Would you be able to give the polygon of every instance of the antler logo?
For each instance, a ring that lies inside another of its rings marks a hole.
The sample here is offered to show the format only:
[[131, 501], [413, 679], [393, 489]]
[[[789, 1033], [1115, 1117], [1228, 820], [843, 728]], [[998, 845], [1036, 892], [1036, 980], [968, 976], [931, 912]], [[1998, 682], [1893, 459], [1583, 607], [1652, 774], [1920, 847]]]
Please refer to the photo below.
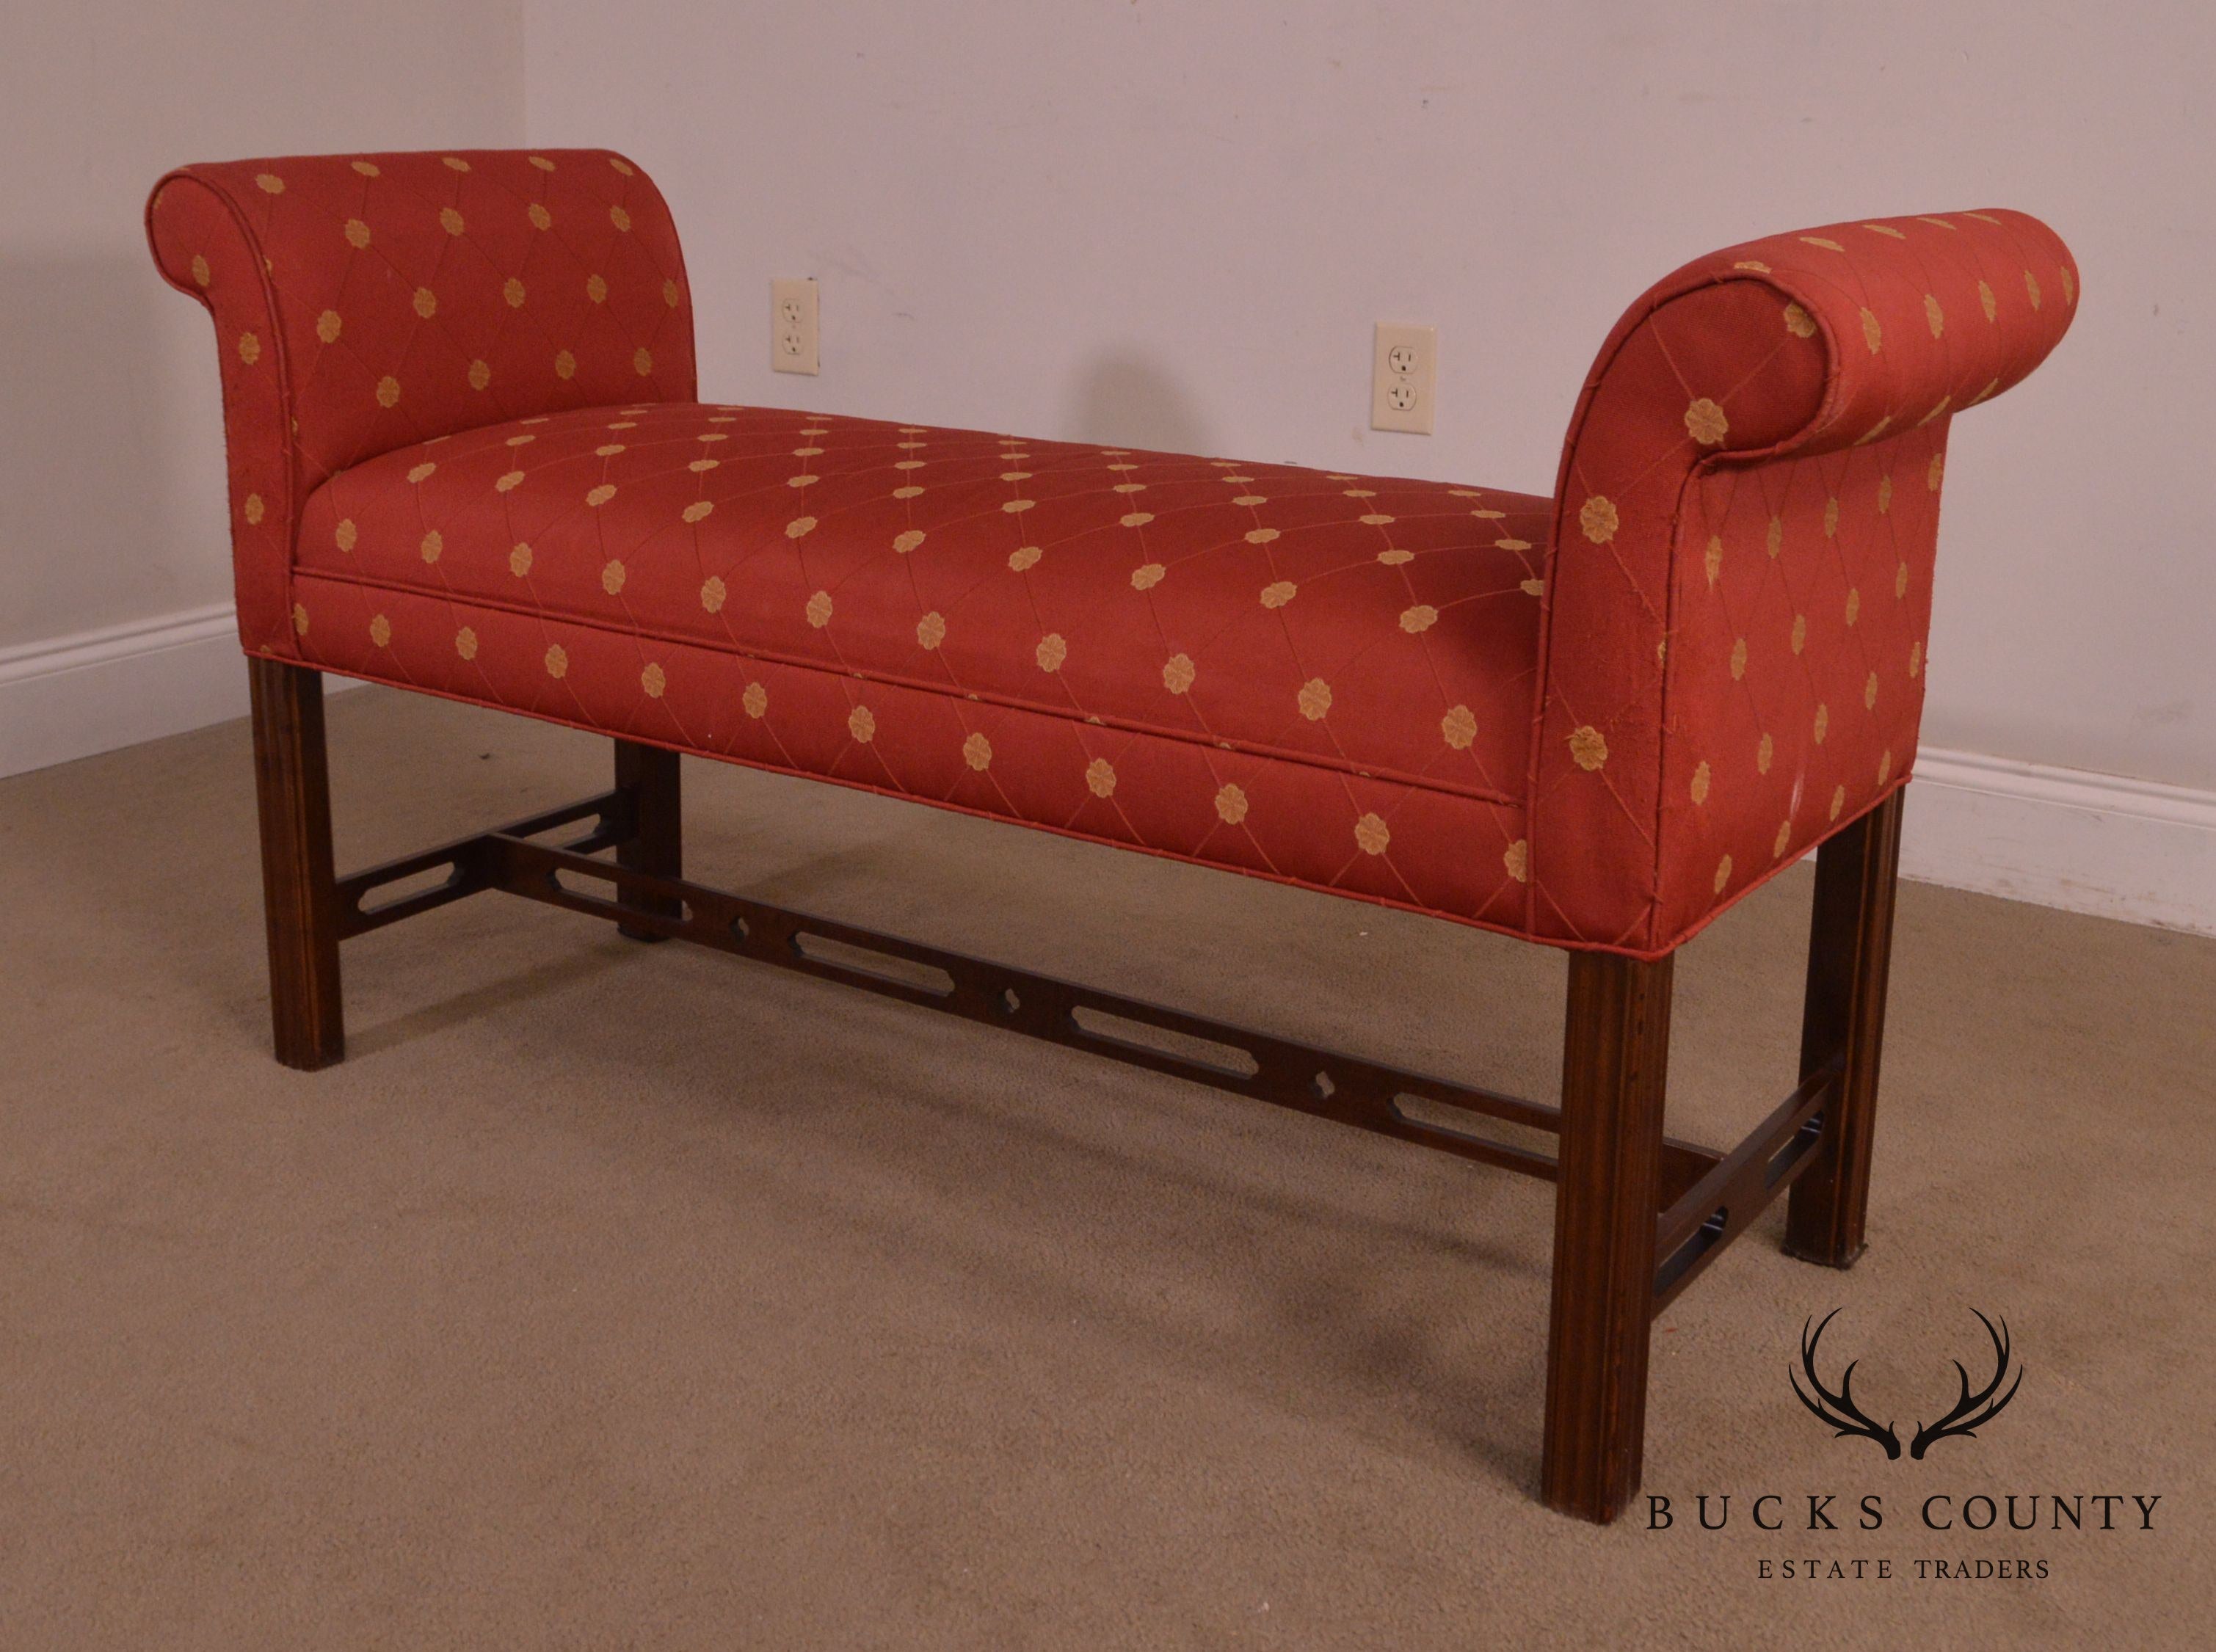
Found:
[[1819, 1323], [1806, 1321], [1801, 1344], [1801, 1366], [1817, 1397], [1812, 1399], [1800, 1387], [1800, 1373], [1788, 1373], [1796, 1396], [1806, 1409], [1835, 1430], [1835, 1438], [1863, 1437], [1882, 1445], [1888, 1459], [1899, 1459], [1901, 1451], [1900, 1442], [1891, 1422], [1881, 1427], [1859, 1409], [1851, 1397], [1851, 1379], [1857, 1362], [1850, 1362], [1842, 1375], [1837, 1393], [1826, 1389], [1816, 1368], [1816, 1349], [1824, 1331], [1840, 1310], [1835, 1309]]
[[[1835, 1309], [1820, 1322], [1804, 1322], [1800, 1371], [1788, 1373], [1797, 1399], [1819, 1420], [1833, 1428], [1837, 1438], [1864, 1437], [1882, 1446], [1889, 1461], [1900, 1458], [1902, 1446], [1893, 1422], [1877, 1423], [1855, 1404], [1850, 1383], [1857, 1362], [1850, 1362], [1843, 1372], [1836, 1392], [1825, 1386], [1816, 1366], [1817, 1350], [1824, 1331], [1840, 1310]], [[1919, 1422], [1908, 1450], [1911, 1459], [1923, 1459], [1932, 1445], [1949, 1437], [1973, 1437], [1977, 1429], [1995, 1418], [2012, 1401], [2023, 1377], [2020, 1367], [2004, 1393], [1999, 1391], [2011, 1373], [2011, 1348], [2004, 1319], [1998, 1329], [1980, 1311], [1973, 1310], [1992, 1342], [1996, 1364], [1991, 1379], [1975, 1391], [1964, 1364], [1954, 1361], [1960, 1382], [1959, 1398], [1936, 1422]], [[1804, 1373], [1814, 1397], [1800, 1385]]]
[[2010, 1373], [2011, 1352], [2004, 1320], [1998, 1330], [1979, 1311], [1973, 1310], [1984, 1325], [1993, 1345], [1997, 1366], [1992, 1377], [1984, 1388], [1973, 1394], [1967, 1370], [1960, 1360], [1954, 1362], [1960, 1381], [1960, 1396], [1954, 1405], [1934, 1424], [1920, 1424], [1911, 1447], [1911, 1458], [1922, 1459], [1931, 1444], [1949, 1437], [1973, 1437], [1976, 1428], [1992, 1420], [2012, 1400], [2023, 1376], [2020, 1368], [2007, 1391], [1997, 1399], [1992, 1398]]

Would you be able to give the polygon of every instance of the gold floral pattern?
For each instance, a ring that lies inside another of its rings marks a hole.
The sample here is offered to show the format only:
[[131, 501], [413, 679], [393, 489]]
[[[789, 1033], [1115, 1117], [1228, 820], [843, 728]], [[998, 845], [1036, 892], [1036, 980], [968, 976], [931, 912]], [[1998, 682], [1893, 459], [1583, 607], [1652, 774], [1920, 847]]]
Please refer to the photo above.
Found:
[[1705, 445], [1715, 445], [1724, 442], [1730, 427], [1723, 408], [1712, 399], [1704, 396], [1695, 399], [1689, 404], [1684, 415], [1684, 421], [1688, 433], [1696, 443]]

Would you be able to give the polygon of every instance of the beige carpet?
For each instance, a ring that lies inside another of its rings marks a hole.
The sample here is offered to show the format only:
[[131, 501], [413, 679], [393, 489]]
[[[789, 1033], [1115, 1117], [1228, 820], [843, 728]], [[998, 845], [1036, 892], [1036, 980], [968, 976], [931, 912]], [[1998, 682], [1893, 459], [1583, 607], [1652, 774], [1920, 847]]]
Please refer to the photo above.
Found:
[[[308, 1077], [268, 1059], [247, 734], [237, 724], [0, 783], [0, 1636], [9, 1648], [1039, 1647], [2190, 1644], [2207, 1623], [2216, 944], [1911, 885], [1903, 891], [1869, 1256], [1845, 1276], [1783, 1259], [1776, 1212], [1657, 1326], [1646, 1485], [1674, 1499], [1673, 1527], [1585, 1528], [1535, 1502], [1551, 1197], [1539, 1184], [813, 980], [675, 946], [635, 947], [595, 922], [490, 894], [348, 944], [349, 1062]], [[766, 897], [1544, 1098], [1558, 1069], [1559, 955], [1363, 906], [707, 763], [687, 765], [690, 871]], [[600, 786], [601, 741], [374, 689], [331, 702], [341, 862], [359, 865]], [[1680, 960], [1671, 1129], [1727, 1142], [1789, 1087], [1807, 887], [1805, 868], [1742, 906]], [[2007, 1316], [2027, 1375], [2005, 1416], [1917, 1463], [1826, 1434], [1786, 1385], [1804, 1316], [1843, 1305], [1824, 1363], [1906, 1434], [1980, 1357], [1973, 1307]], [[1923, 1531], [1926, 1496], [2158, 1495], [2151, 1532], [2125, 1502], [2112, 1532]], [[1929, 1560], [2045, 1563], [2043, 1579], [1917, 1577]], [[1868, 1561], [1862, 1580], [1762, 1578], [1763, 1562]], [[1837, 1534], [1801, 1530], [1809, 1492], [1836, 1493]], [[1732, 1494], [1728, 1528], [1696, 1529], [1697, 1493]], [[1783, 1493], [1786, 1532], [1752, 1530], [1747, 1504]], [[1852, 1529], [1862, 1496], [1883, 1496], [1884, 1528]]]

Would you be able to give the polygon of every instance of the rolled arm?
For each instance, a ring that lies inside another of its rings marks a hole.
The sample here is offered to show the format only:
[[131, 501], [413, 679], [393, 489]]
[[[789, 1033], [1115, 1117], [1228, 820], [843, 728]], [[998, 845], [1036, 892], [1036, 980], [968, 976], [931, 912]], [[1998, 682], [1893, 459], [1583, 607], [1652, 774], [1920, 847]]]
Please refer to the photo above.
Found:
[[1944, 446], [1953, 416], [2022, 380], [2057, 343], [2077, 308], [2078, 273], [2061, 240], [2034, 218], [1995, 211], [1854, 222], [1748, 243], [1694, 261], [1649, 290], [1616, 327], [1588, 377], [1565, 446], [1548, 585], [1530, 783], [1530, 914], [1535, 930], [1564, 941], [1655, 955], [1904, 782], [1915, 754]]
[[284, 347], [267, 260], [253, 230], [225, 192], [185, 172], [165, 177], [150, 199], [146, 220], [150, 242], [162, 277], [210, 310], [218, 338], [237, 617], [243, 643], [249, 652], [297, 658], [288, 593], [292, 543], [300, 501], [288, 381], [280, 364]]
[[163, 278], [210, 309], [219, 345], [240, 633], [249, 653], [297, 657], [289, 578], [302, 504], [328, 476], [384, 451], [483, 425], [589, 406], [694, 398], [693, 324], [681, 253], [668, 209], [650, 179], [625, 157], [598, 150], [302, 157], [192, 165], [157, 183], [145, 210], [150, 245]]

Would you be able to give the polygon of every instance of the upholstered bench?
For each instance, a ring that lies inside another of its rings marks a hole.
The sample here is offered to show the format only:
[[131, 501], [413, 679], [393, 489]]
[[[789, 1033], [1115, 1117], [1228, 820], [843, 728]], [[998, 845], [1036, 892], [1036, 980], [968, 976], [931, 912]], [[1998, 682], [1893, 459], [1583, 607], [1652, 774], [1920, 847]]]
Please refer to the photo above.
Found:
[[[307, 1069], [341, 1059], [340, 940], [489, 888], [612, 918], [638, 938], [682, 938], [1111, 1055], [1559, 1182], [1543, 1485], [1555, 1508], [1607, 1520], [1638, 1484], [1649, 1320], [1788, 1187], [1788, 1249], [1841, 1268], [1862, 1251], [1902, 789], [1916, 754], [1943, 456], [1953, 418], [2029, 373], [2066, 329], [2078, 296], [2070, 254], [2036, 219], [1997, 210], [1848, 223], [1740, 245], [1690, 263], [1641, 297], [1605, 342], [1575, 409], [1554, 496], [697, 401], [691, 292], [669, 212], [643, 172], [618, 155], [569, 150], [287, 158], [184, 168], [156, 187], [147, 222], [162, 273], [212, 310], [220, 345], [239, 626], [251, 677], [277, 1056]], [[683, 880], [677, 752], [770, 768], [1362, 899], [1573, 949], [1560, 1110], [1261, 1035], [757, 902]], [[342, 879], [333, 871], [318, 672], [327, 670], [499, 708], [613, 737], [615, 782], [607, 793]], [[1811, 849], [1819, 849], [1800, 1072], [1769, 1120], [1728, 1151], [1665, 1138], [1662, 1114], [1672, 953], [1719, 912]], [[1557, 1133], [1557, 1156], [1493, 1133], [1493, 1120]]]

